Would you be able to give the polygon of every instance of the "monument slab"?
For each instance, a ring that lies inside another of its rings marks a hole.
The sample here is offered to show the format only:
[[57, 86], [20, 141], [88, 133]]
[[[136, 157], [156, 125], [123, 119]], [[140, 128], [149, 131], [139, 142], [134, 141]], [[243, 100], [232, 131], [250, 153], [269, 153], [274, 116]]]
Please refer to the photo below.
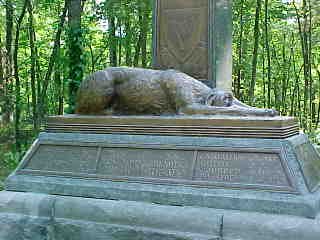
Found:
[[272, 191], [296, 192], [297, 190], [292, 180], [292, 174], [287, 165], [287, 157], [282, 146], [271, 148], [266, 148], [214, 146], [215, 145], [202, 146], [178, 144], [162, 144], [121, 142], [121, 144], [98, 142], [93, 143], [84, 142], [78, 143], [61, 140], [45, 141], [41, 140], [35, 144], [32, 152], [27, 157], [22, 167], [18, 169], [17, 174], [32, 174], [66, 176], [78, 176], [84, 178], [108, 179], [118, 181], [167, 184], [176, 185], [200, 186], [209, 188], [214, 187], [253, 189], [268, 189]]
[[231, 90], [232, 86], [232, 25], [231, 0], [156, 0], [154, 10], [154, 67], [162, 69], [176, 69], [186, 73], [204, 82], [210, 86], [225, 90]]
[[244, 136], [249, 138], [284, 139], [299, 134], [299, 127], [295, 119], [290, 117], [243, 117], [221, 116], [203, 116], [199, 115], [193, 116], [103, 116], [66, 115], [65, 115], [63, 116], [50, 116], [48, 119], [46, 129], [47, 132], [65, 132], [107, 134], [124, 134], [143, 135], [188, 136], [223, 137], [229, 137], [240, 138]]
[[[6, 191], [26, 191], [60, 195], [78, 196], [107, 199], [118, 199], [134, 201], [155, 202], [167, 205], [182, 205], [241, 210], [294, 215], [308, 217], [316, 217], [319, 210], [319, 188], [310, 189], [305, 180], [310, 178], [314, 180], [314, 186], [318, 186], [316, 170], [310, 171], [320, 160], [314, 158], [315, 164], [305, 168], [300, 164], [304, 161], [296, 148], [308, 143], [304, 135], [296, 135], [292, 137], [283, 139], [233, 138], [174, 135], [176, 136], [120, 134], [114, 133], [104, 134], [85, 132], [54, 132], [51, 128], [50, 132], [42, 133], [15, 173], [10, 176], [6, 183]], [[126, 117], [116, 117], [116, 121], [126, 121]]]
[[[206, 85], [179, 71], [160, 71], [130, 68], [111, 68], [95, 73], [86, 79], [81, 85], [77, 109], [79, 113], [96, 114], [109, 110], [118, 110], [119, 116], [81, 116], [75, 115], [50, 117], [45, 132], [41, 133], [16, 170], [8, 178], [5, 185], [6, 191], [0, 193], [0, 240], [32, 239], [73, 240], [101, 239], [120, 240], [294, 240], [318, 240], [320, 232], [320, 156], [304, 134], [300, 134], [295, 119], [286, 117], [273, 117], [278, 114], [275, 110], [253, 108], [240, 102], [230, 94], [232, 78], [231, 39], [231, 0], [155, 0], [154, 31], [154, 65], [159, 68], [174, 68], [185, 72], [219, 89], [210, 89]], [[133, 114], [151, 114], [147, 116], [122, 116], [126, 112]]]
[[319, 188], [320, 180], [319, 171], [320, 173], [320, 156], [318, 152], [317, 151], [307, 139], [306, 142], [299, 146], [296, 146], [296, 153], [299, 159], [301, 167], [302, 167], [304, 172], [306, 173], [305, 175], [305, 179], [309, 189], [312, 192]]

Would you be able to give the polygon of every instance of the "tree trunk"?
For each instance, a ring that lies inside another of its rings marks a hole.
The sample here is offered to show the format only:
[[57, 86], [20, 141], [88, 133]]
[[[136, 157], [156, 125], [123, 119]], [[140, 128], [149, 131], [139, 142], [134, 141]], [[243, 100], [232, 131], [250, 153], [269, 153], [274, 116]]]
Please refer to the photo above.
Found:
[[267, 102], [268, 108], [271, 108], [271, 84], [272, 86], [271, 80], [272, 82], [271, 76], [272, 72], [271, 71], [271, 59], [270, 48], [269, 39], [270, 41], [269, 32], [269, 26], [268, 28], [269, 20], [269, 13], [268, 4], [268, 0], [265, 0], [265, 17], [264, 22], [265, 40], [265, 46], [267, 61], [267, 85], [268, 91]]
[[242, 73], [243, 65], [242, 67], [243, 49], [243, 33], [244, 25], [243, 16], [244, 4], [244, 0], [241, 0], [240, 6], [241, 4], [240, 11], [240, 28], [238, 46], [238, 67], [237, 76], [235, 82], [234, 92], [236, 97], [239, 99], [240, 99], [240, 93], [241, 85]]
[[279, 80], [280, 66], [276, 49], [273, 42], [271, 42], [270, 45], [271, 57], [273, 61], [273, 65], [275, 70], [275, 75], [273, 79], [273, 84], [272, 82], [273, 89], [272, 87], [274, 99], [273, 100], [273, 105], [274, 105], [277, 110], [280, 104], [281, 106], [281, 99], [279, 99], [279, 95], [280, 95], [279, 91], [281, 91], [281, 87], [279, 87], [280, 82]]
[[309, 58], [308, 54], [309, 54], [307, 40], [306, 28], [307, 20], [307, 10], [306, 1], [304, 0], [302, 2], [302, 14], [303, 16], [301, 17], [299, 10], [294, 2], [294, 4], [299, 31], [301, 48], [302, 55], [304, 64], [303, 63], [304, 83], [304, 99], [303, 118], [302, 125], [304, 129], [308, 129], [308, 122], [307, 117], [309, 110], [309, 103], [308, 105], [309, 95], [310, 80], [309, 77], [309, 61], [308, 63]]
[[8, 60], [9, 63], [7, 67], [10, 68], [9, 73], [12, 73], [12, 64], [13, 60], [12, 56], [13, 48], [12, 42], [13, 44], [13, 20], [14, 10], [12, 0], [6, 0], [6, 50], [8, 57], [7, 56]]
[[58, 115], [63, 115], [64, 109], [63, 105], [64, 103], [64, 86], [63, 82], [61, 78], [61, 72], [62, 72], [60, 55], [60, 51], [61, 45], [60, 47], [60, 42], [59, 40], [57, 48], [58, 50], [57, 56], [56, 60], [57, 59], [55, 67], [54, 79], [55, 85], [55, 92], [54, 101], [58, 103], [57, 106], [56, 112], [54, 112]]
[[141, 41], [142, 37], [140, 32], [139, 35], [139, 36], [136, 43], [135, 50], [134, 61], [134, 65], [135, 67], [139, 66], [139, 62], [141, 49]]
[[126, 7], [127, 5], [126, 14], [127, 12], [125, 19], [125, 58], [126, 66], [132, 66], [131, 48], [132, 34], [131, 23], [131, 19], [129, 14], [129, 10], [131, 13], [131, 9], [129, 9], [129, 1], [126, 1]]
[[20, 30], [23, 19], [25, 15], [28, 3], [28, 0], [25, 0], [24, 3], [22, 10], [17, 22], [15, 36], [14, 48], [13, 57], [14, 77], [15, 79], [15, 95], [16, 99], [15, 104], [15, 136], [17, 151], [20, 152], [20, 127], [21, 107], [21, 86], [19, 74], [18, 55], [19, 48], [19, 44]]
[[281, 111], [284, 115], [286, 113], [287, 109], [287, 100], [286, 102], [288, 89], [289, 79], [289, 73], [291, 66], [292, 55], [291, 53], [288, 60], [287, 57], [286, 52], [287, 40], [286, 33], [283, 33], [282, 55], [282, 63], [283, 61], [282, 68], [282, 82], [281, 101]]
[[143, 9], [142, 17], [141, 34], [142, 32], [141, 45], [141, 51], [142, 57], [141, 55], [142, 61], [142, 65], [143, 67], [147, 67], [147, 36], [148, 32], [149, 16], [149, 0], [144, 0], [143, 2], [142, 11]]
[[44, 107], [47, 91], [48, 85], [51, 78], [56, 58], [58, 52], [58, 48], [60, 40], [61, 35], [63, 28], [66, 16], [68, 4], [68, 0], [65, 0], [65, 4], [63, 10], [63, 11], [60, 17], [60, 21], [55, 37], [54, 44], [51, 55], [49, 61], [47, 70], [45, 76], [42, 86], [42, 88], [40, 100], [38, 104], [39, 104], [39, 113], [40, 117], [42, 117], [45, 111], [44, 112]]
[[[43, 79], [41, 75], [40, 62], [38, 57], [36, 59], [36, 86], [37, 106], [38, 122], [39, 128], [40, 126], [40, 122], [41, 118], [39, 108], [40, 110], [41, 98], [41, 89], [42, 79]], [[35, 42], [37, 41], [35, 31], [33, 31], [33, 37]], [[35, 46], [35, 53], [37, 57], [38, 55], [39, 57], [37, 46]]]
[[[2, 36], [0, 32], [0, 91], [4, 90], [3, 89], [4, 79], [4, 65], [5, 61], [4, 60], [5, 58], [3, 50], [3, 47]], [[1, 98], [4, 95], [0, 95]]]
[[10, 118], [12, 113], [12, 109], [13, 109], [11, 96], [13, 95], [13, 84], [12, 80], [13, 74], [13, 69], [12, 65], [13, 61], [13, 24], [14, 10], [12, 0], [6, 0], [5, 4], [6, 12], [6, 62], [4, 88], [4, 103], [2, 107], [3, 109], [3, 123], [6, 124], [10, 122]]
[[91, 73], [94, 73], [95, 71], [95, 59], [94, 52], [92, 47], [92, 43], [90, 42], [89, 46], [88, 46], [90, 51], [91, 63]]
[[259, 46], [260, 32], [260, 28], [259, 24], [260, 20], [261, 4], [261, 0], [257, 0], [256, 13], [255, 17], [254, 32], [254, 46], [252, 60], [252, 71], [250, 87], [249, 92], [249, 99], [250, 103], [252, 103], [254, 99], [254, 91], [256, 83], [257, 77], [257, 72], [258, 54]]
[[[308, 56], [309, 60], [308, 61], [309, 64], [308, 69], [308, 73], [310, 80], [309, 97], [310, 95], [310, 109], [314, 109], [315, 108], [314, 104], [315, 98], [315, 93], [316, 93], [313, 85], [314, 83], [312, 73], [312, 43], [313, 43], [312, 39], [313, 35], [312, 28], [313, 20], [312, 22], [313, 17], [312, 12], [312, 4], [310, 0], [308, 0], [308, 2], [309, 10], [308, 8], [309, 13], [308, 32], [307, 36], [309, 40], [308, 51], [309, 49]], [[311, 113], [311, 122], [310, 124], [314, 123], [316, 119], [316, 112], [312, 110]]]
[[143, 38], [142, 34], [143, 35], [141, 26], [142, 26], [143, 23], [142, 8], [140, 3], [138, 6], [138, 12], [139, 16], [138, 19], [139, 27], [140, 25], [139, 33], [135, 48], [134, 62], [134, 66], [138, 66], [139, 64], [139, 60], [141, 56], [140, 55], [142, 47], [142, 42]]
[[68, 7], [68, 19], [69, 31], [68, 35], [69, 51], [69, 84], [68, 88], [69, 94], [69, 108], [68, 113], [74, 113], [76, 98], [76, 94], [83, 77], [84, 66], [82, 58], [83, 47], [82, 46], [82, 38], [81, 19], [82, 9], [81, 0], [70, 0]]
[[[4, 92], [4, 68], [5, 58], [2, 47], [2, 38], [0, 33], [0, 107], [1, 111], [5, 110], [3, 108], [5, 90]], [[0, 127], [2, 124], [2, 120], [0, 117]], [[1, 113], [0, 111], [0, 116], [2, 116], [2, 112]]]
[[31, 59], [30, 73], [31, 81], [31, 90], [32, 106], [33, 124], [34, 130], [36, 133], [39, 129], [38, 120], [37, 103], [36, 82], [36, 64], [37, 58], [35, 46], [35, 41], [34, 36], [35, 36], [34, 32], [33, 21], [33, 9], [32, 5], [31, 0], [28, 3], [29, 23], [28, 22], [29, 34], [30, 53]]
[[[318, 90], [318, 106], [317, 117], [315, 127], [317, 129], [320, 123], [320, 90]], [[318, 77], [318, 84], [320, 87], [320, 72], [317, 68], [316, 66], [315, 70], [316, 69]]]
[[122, 34], [122, 27], [120, 17], [118, 19], [118, 23], [117, 23], [119, 31], [119, 35], [118, 48], [118, 66], [121, 66], [122, 62], [122, 37], [123, 39]]
[[111, 66], [117, 66], [117, 47], [116, 32], [116, 28], [115, 17], [113, 16], [113, 12], [109, 14], [112, 16], [109, 16], [110, 27], [109, 32], [109, 37], [110, 43], [109, 47], [110, 63]]

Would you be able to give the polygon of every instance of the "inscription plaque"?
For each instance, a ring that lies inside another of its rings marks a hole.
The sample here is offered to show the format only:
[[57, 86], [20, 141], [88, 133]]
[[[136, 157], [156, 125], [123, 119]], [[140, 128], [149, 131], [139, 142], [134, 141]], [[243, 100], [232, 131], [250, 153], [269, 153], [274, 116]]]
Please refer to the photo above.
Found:
[[159, 146], [69, 146], [66, 144], [59, 146], [46, 144], [40, 146], [27, 163], [20, 171], [23, 173], [58, 175], [86, 178], [109, 179], [107, 180], [166, 184], [179, 184], [191, 186], [265, 189], [279, 191], [296, 191], [291, 182], [290, 173], [279, 151], [249, 151], [245, 149], [231, 149], [226, 150], [218, 148], [202, 149], [192, 149], [181, 146], [172, 148]]
[[161, 178], [189, 179], [190, 173], [190, 169], [192, 168], [193, 156], [193, 151], [162, 150], [156, 149], [129, 149], [105, 148], [102, 152], [98, 168], [98, 175], [107, 175], [131, 177]]
[[197, 180], [202, 180], [220, 182], [242, 183], [249, 184], [275, 185], [276, 186], [289, 186], [288, 180], [282, 166], [280, 156], [273, 153], [260, 153], [238, 152], [218, 152], [200, 151], [197, 158], [197, 162], [194, 179]]
[[73, 172], [88, 173], [92, 172], [95, 168], [95, 164], [97, 155], [98, 147], [65, 146], [47, 145], [40, 145], [36, 152], [28, 163], [27, 168], [31, 170], [39, 170], [56, 171]]
[[308, 142], [303, 144], [296, 147], [295, 151], [297, 155], [298, 160], [300, 164], [308, 187], [311, 192], [315, 191], [319, 188], [320, 184], [320, 157], [318, 153], [311, 143]]

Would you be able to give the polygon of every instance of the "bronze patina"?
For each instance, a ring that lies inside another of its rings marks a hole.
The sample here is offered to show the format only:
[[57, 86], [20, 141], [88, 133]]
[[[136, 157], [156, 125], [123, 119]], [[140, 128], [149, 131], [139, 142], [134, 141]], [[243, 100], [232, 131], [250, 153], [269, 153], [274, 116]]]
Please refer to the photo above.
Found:
[[73, 115], [54, 116], [50, 116], [47, 121], [46, 132], [55, 133], [62, 133], [66, 132], [71, 133], [113, 134], [150, 135], [177, 136], [213, 137], [236, 138], [241, 138], [245, 137], [250, 138], [279, 139], [284, 139], [299, 134], [299, 127], [297, 122], [294, 118], [288, 117], [248, 117], [226, 116], [189, 115], [189, 116], [122, 116], [101, 116]]
[[203, 83], [181, 72], [173, 70], [169, 70], [163, 71], [137, 68], [115, 67], [99, 71], [93, 74], [83, 81], [79, 90], [76, 112], [80, 114], [87, 114], [104, 115], [108, 114], [133, 115], [166, 115], [170, 114], [187, 115], [196, 115], [196, 114], [209, 115], [257, 116], [277, 116], [277, 111], [270, 109], [261, 109], [248, 106], [240, 102], [233, 96], [231, 92], [217, 89], [211, 89]]
[[[273, 192], [281, 191], [295, 193], [297, 188], [292, 181], [292, 175], [286, 163], [287, 157], [282, 149], [257, 149], [253, 150], [241, 148], [201, 147], [190, 146], [182, 143], [176, 146], [168, 145], [138, 144], [107, 144], [101, 145], [97, 143], [75, 145], [69, 142], [62, 142], [58, 144], [53, 142], [47, 142], [43, 144], [36, 144], [34, 153], [18, 171], [18, 174], [50, 176], [62, 176], [75, 178], [109, 180], [121, 182], [137, 182], [158, 184], [177, 185], [212, 188], [218, 187], [244, 189], [267, 190]], [[43, 161], [44, 157], [48, 161]]]

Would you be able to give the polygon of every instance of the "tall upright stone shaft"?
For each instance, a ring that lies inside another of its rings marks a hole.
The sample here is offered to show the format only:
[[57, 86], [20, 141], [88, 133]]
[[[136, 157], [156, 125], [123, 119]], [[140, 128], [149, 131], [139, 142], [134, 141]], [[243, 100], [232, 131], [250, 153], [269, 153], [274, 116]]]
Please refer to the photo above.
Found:
[[154, 8], [154, 67], [162, 69], [173, 68], [184, 72], [200, 80], [205, 82], [210, 86], [225, 90], [232, 90], [232, 8], [231, 0], [156, 0]]

